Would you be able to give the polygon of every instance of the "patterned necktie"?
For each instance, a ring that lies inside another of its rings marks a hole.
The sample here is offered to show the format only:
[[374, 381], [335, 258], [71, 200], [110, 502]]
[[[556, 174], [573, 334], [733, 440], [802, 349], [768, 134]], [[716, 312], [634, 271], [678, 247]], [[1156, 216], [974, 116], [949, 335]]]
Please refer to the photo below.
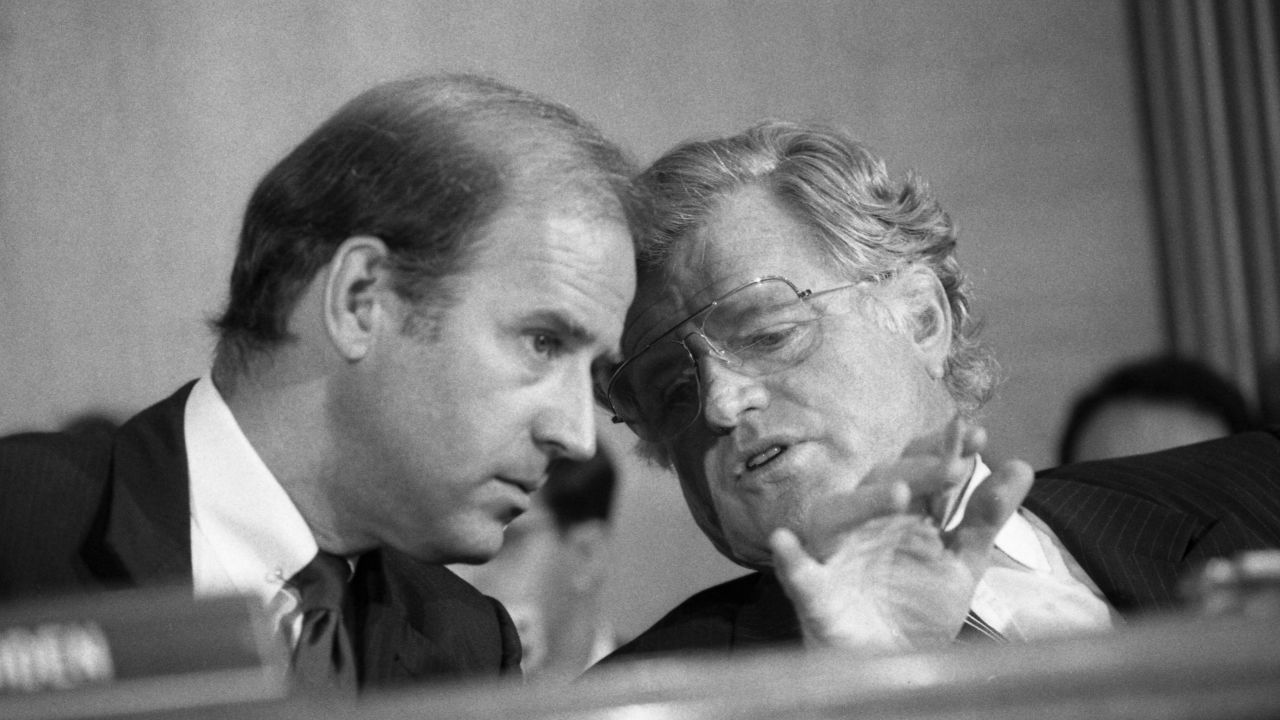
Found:
[[345, 559], [320, 551], [312, 561], [290, 579], [289, 583], [300, 595], [299, 608], [302, 618], [301, 630], [292, 654], [292, 667], [296, 685], [305, 689], [330, 689], [354, 696], [356, 689], [355, 657], [350, 636], [343, 621], [343, 614], [350, 568]]
[[994, 642], [1003, 643], [1008, 642], [1007, 638], [995, 628], [987, 623], [972, 610], [969, 610], [957, 638], [957, 642], [968, 643]]

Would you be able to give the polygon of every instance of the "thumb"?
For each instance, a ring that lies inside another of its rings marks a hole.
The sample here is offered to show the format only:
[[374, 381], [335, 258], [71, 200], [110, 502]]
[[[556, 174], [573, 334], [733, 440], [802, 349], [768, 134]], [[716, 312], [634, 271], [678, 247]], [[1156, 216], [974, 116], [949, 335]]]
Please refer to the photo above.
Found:
[[1034, 473], [1028, 464], [1019, 460], [1010, 460], [1000, 465], [974, 492], [970, 500], [961, 523], [943, 539], [947, 546], [975, 570], [975, 577], [979, 577], [985, 569], [988, 555], [996, 536], [1027, 495], [1034, 481]]
[[793, 593], [799, 587], [805, 586], [807, 580], [820, 570], [820, 563], [807, 553], [797, 535], [787, 528], [778, 528], [769, 536], [769, 544], [772, 551], [775, 574], [790, 597], [795, 597]]

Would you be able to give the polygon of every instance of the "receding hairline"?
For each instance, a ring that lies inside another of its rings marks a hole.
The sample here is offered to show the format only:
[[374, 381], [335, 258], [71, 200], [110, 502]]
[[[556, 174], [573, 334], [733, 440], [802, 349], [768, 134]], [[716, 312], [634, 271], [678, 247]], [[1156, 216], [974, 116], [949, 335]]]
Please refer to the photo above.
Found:
[[[512, 204], [541, 205], [591, 218], [627, 222], [627, 215], [618, 190], [620, 185], [630, 181], [624, 168], [603, 168], [581, 143], [581, 138], [571, 137], [564, 127], [551, 128], [523, 125], [514, 118], [501, 118], [496, 127], [476, 122], [463, 128], [464, 140], [479, 152], [485, 154], [499, 169], [502, 197], [497, 206], [498, 211]], [[496, 141], [491, 135], [500, 136]]]
[[[460, 154], [491, 165], [499, 175], [499, 196], [491, 207], [497, 211], [511, 202], [545, 202], [570, 198], [580, 203], [564, 208], [627, 221], [627, 212], [620, 191], [637, 171], [633, 159], [618, 145], [608, 140], [591, 120], [563, 104], [484, 75], [465, 73], [448, 73], [430, 76], [403, 78], [374, 87], [347, 103], [355, 110], [384, 103], [398, 105], [449, 134], [462, 146]], [[537, 189], [539, 184], [548, 185], [544, 192]], [[347, 114], [344, 106], [335, 116]]]

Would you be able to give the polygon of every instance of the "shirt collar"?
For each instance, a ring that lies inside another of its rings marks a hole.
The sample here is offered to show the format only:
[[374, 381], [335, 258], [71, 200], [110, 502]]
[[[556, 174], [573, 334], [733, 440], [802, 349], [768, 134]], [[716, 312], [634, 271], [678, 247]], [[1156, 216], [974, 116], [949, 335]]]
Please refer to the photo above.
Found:
[[[996, 547], [1020, 564], [1037, 571], [1049, 571], [1050, 565], [1035, 530], [1022, 514], [1020, 507], [1009, 519], [997, 534], [994, 543]], [[958, 525], [974, 492], [993, 473], [980, 457], [976, 457], [974, 471], [961, 496], [958, 508], [944, 530], [952, 530]]]
[[196, 594], [242, 593], [255, 595], [267, 600], [280, 589], [281, 584], [314, 558], [318, 548], [307, 523], [243, 432], [208, 374], [194, 385], [185, 409], [184, 428], [190, 481], [193, 547], [206, 548], [210, 556], [201, 568], [194, 563]]

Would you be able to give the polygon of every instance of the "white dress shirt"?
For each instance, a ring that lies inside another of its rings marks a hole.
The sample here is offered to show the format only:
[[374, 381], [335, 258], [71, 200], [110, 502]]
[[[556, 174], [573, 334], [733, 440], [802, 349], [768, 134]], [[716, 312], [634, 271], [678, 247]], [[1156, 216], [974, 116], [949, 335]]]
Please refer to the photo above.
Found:
[[190, 492], [192, 567], [195, 596], [200, 597], [235, 594], [257, 597], [267, 609], [276, 628], [282, 618], [296, 608], [296, 597], [282, 585], [316, 555], [318, 548], [310, 529], [296, 507], [244, 435], [210, 377], [206, 375], [195, 384], [185, 406], [184, 425]]
[[[1019, 507], [996, 536], [991, 566], [977, 585], [971, 607], [976, 614], [1010, 640], [1032, 640], [1062, 635], [1108, 630], [1123, 621], [1048, 526], [1024, 508]], [[944, 529], [953, 529], [960, 521], [974, 490], [992, 474], [979, 457], [971, 481], [965, 489], [958, 508]]]

